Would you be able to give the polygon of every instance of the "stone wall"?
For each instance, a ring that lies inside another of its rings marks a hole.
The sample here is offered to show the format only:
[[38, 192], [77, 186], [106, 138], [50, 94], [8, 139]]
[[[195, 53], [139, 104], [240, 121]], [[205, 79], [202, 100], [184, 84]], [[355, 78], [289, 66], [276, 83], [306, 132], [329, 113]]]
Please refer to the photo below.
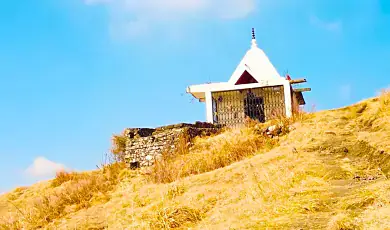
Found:
[[197, 122], [194, 124], [189, 124], [183, 123], [155, 128], [156, 129], [144, 128], [129, 128], [125, 130], [125, 135], [127, 138], [125, 154], [125, 160], [133, 169], [141, 167], [152, 166], [155, 160], [159, 160], [164, 152], [169, 153], [175, 150], [184, 140], [189, 144], [194, 137], [201, 136], [207, 136], [216, 133], [220, 130], [221, 126], [208, 123]]

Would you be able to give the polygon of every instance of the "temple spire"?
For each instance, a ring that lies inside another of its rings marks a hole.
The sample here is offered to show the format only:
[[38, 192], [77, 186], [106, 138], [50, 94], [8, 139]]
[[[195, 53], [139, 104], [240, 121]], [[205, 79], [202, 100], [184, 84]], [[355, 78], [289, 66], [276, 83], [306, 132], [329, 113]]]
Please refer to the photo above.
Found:
[[257, 47], [257, 45], [255, 33], [255, 29], [253, 27], [252, 30], [252, 47]]

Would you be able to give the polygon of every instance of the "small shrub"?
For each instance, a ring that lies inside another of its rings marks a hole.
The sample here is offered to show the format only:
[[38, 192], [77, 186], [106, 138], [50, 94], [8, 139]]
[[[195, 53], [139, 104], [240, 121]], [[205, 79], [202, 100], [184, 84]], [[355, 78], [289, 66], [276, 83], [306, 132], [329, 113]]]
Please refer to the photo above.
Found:
[[74, 180], [72, 181], [75, 181], [81, 179], [84, 174], [72, 172], [61, 171], [56, 173], [56, 177], [52, 180], [51, 185], [53, 187], [57, 187], [61, 185], [66, 182]]
[[121, 159], [122, 161], [123, 153], [124, 155], [126, 149], [127, 137], [123, 134], [119, 135], [113, 135], [112, 140], [112, 146], [111, 151], [117, 159], [118, 157], [120, 161]]

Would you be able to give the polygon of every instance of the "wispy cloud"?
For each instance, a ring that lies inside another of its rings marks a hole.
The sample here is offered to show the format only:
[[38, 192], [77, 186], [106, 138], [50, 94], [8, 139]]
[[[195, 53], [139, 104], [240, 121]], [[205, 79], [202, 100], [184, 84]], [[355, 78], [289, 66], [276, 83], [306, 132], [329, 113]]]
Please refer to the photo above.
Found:
[[320, 19], [316, 16], [312, 15], [310, 18], [310, 23], [313, 25], [322, 29], [324, 29], [331, 32], [338, 32], [342, 30], [342, 22], [341, 20], [331, 21], [325, 21]]
[[350, 100], [352, 95], [352, 88], [350, 84], [346, 84], [341, 86], [340, 85], [339, 91], [340, 97], [341, 99], [347, 101], [345, 100]]
[[390, 85], [389, 85], [386, 87], [381, 88], [376, 91], [376, 95], [374, 96], [379, 96], [383, 94], [385, 92], [389, 92], [390, 90]]
[[37, 157], [33, 162], [25, 171], [25, 172], [28, 176], [40, 179], [41, 178], [45, 178], [54, 177], [57, 172], [67, 170], [67, 168], [65, 165], [51, 161], [47, 159], [44, 157]]
[[199, 22], [205, 20], [231, 20], [244, 18], [251, 14], [256, 9], [256, 0], [84, 0], [85, 4], [90, 6], [95, 5], [102, 5], [106, 7], [110, 15], [110, 31], [113, 36], [136, 37], [151, 32], [157, 28], [164, 28], [181, 27], [190, 22]]

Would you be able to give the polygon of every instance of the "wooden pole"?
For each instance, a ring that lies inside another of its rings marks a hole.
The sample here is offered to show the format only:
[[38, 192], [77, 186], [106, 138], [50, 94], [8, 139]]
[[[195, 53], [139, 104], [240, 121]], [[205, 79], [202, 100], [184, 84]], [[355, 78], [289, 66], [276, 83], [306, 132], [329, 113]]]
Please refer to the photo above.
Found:
[[307, 80], [305, 79], [294, 79], [296, 80], [292, 80], [288, 81], [291, 83], [289, 84], [295, 84], [307, 82]]
[[304, 92], [311, 91], [311, 88], [296, 88], [298, 89], [293, 89], [294, 92]]

